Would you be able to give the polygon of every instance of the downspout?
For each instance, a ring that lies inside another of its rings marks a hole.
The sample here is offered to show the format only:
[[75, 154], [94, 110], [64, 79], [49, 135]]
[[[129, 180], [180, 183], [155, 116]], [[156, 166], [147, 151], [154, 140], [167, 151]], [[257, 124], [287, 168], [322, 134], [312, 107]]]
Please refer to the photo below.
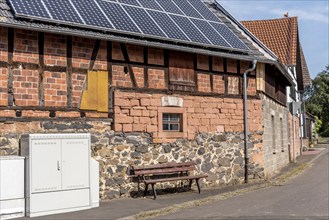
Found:
[[243, 97], [244, 115], [244, 145], [245, 163], [245, 183], [248, 183], [248, 176], [249, 164], [248, 145], [248, 118], [247, 99], [247, 74], [255, 70], [256, 68], [257, 60], [253, 60], [252, 62], [253, 64], [252, 68], [247, 69], [243, 74], [243, 92], [244, 90]]

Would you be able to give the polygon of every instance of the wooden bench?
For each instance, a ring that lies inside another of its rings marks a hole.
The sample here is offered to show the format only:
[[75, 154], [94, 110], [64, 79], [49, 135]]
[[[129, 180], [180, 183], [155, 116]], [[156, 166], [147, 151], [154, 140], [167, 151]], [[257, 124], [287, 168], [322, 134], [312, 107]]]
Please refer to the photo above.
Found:
[[192, 161], [190, 162], [182, 162], [180, 163], [172, 162], [160, 164], [144, 166], [132, 166], [133, 175], [137, 176], [138, 182], [138, 189], [141, 180], [145, 185], [144, 198], [146, 195], [148, 190], [148, 186], [151, 185], [153, 190], [154, 199], [156, 199], [157, 194], [156, 193], [155, 183], [176, 181], [189, 180], [189, 189], [191, 189], [192, 182], [194, 179], [198, 188], [198, 192], [200, 193], [199, 179], [208, 177], [205, 175], [191, 175], [190, 172], [196, 170], [196, 163]]

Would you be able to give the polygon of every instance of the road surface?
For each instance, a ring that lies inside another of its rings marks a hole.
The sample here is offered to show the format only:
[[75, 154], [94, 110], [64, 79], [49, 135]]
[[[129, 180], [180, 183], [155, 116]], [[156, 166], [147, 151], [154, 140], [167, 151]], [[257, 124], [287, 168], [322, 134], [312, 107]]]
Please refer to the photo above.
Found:
[[329, 164], [328, 160], [329, 156], [328, 152], [315, 161], [312, 167], [309, 168], [303, 173], [291, 180], [283, 186], [275, 186], [259, 190], [225, 200], [221, 201], [217, 201], [211, 204], [182, 210], [179, 212], [168, 215], [157, 217], [157, 219], [260, 219], [317, 219], [324, 219], [329, 220]]

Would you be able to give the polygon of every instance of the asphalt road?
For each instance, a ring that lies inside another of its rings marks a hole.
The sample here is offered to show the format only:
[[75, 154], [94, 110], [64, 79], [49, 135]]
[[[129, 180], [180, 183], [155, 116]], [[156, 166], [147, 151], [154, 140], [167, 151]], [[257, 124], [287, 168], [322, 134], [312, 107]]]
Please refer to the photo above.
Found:
[[291, 180], [283, 186], [275, 186], [268, 188], [259, 190], [225, 200], [206, 205], [183, 210], [173, 214], [159, 217], [156, 219], [260, 219], [310, 219], [324, 219], [329, 220], [329, 155], [328, 152], [316, 160], [313, 165], [303, 173]]

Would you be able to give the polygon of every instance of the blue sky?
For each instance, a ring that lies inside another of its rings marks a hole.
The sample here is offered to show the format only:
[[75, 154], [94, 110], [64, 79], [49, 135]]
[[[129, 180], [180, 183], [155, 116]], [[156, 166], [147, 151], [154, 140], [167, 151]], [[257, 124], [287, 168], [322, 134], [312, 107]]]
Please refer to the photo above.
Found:
[[266, 19], [281, 18], [287, 11], [290, 16], [297, 16], [298, 20], [299, 34], [300, 40], [310, 73], [312, 80], [320, 72], [325, 69], [325, 67], [329, 62], [329, 14], [329, 0], [257, 0], [217, 0], [222, 6], [238, 20], [255, 20]]

